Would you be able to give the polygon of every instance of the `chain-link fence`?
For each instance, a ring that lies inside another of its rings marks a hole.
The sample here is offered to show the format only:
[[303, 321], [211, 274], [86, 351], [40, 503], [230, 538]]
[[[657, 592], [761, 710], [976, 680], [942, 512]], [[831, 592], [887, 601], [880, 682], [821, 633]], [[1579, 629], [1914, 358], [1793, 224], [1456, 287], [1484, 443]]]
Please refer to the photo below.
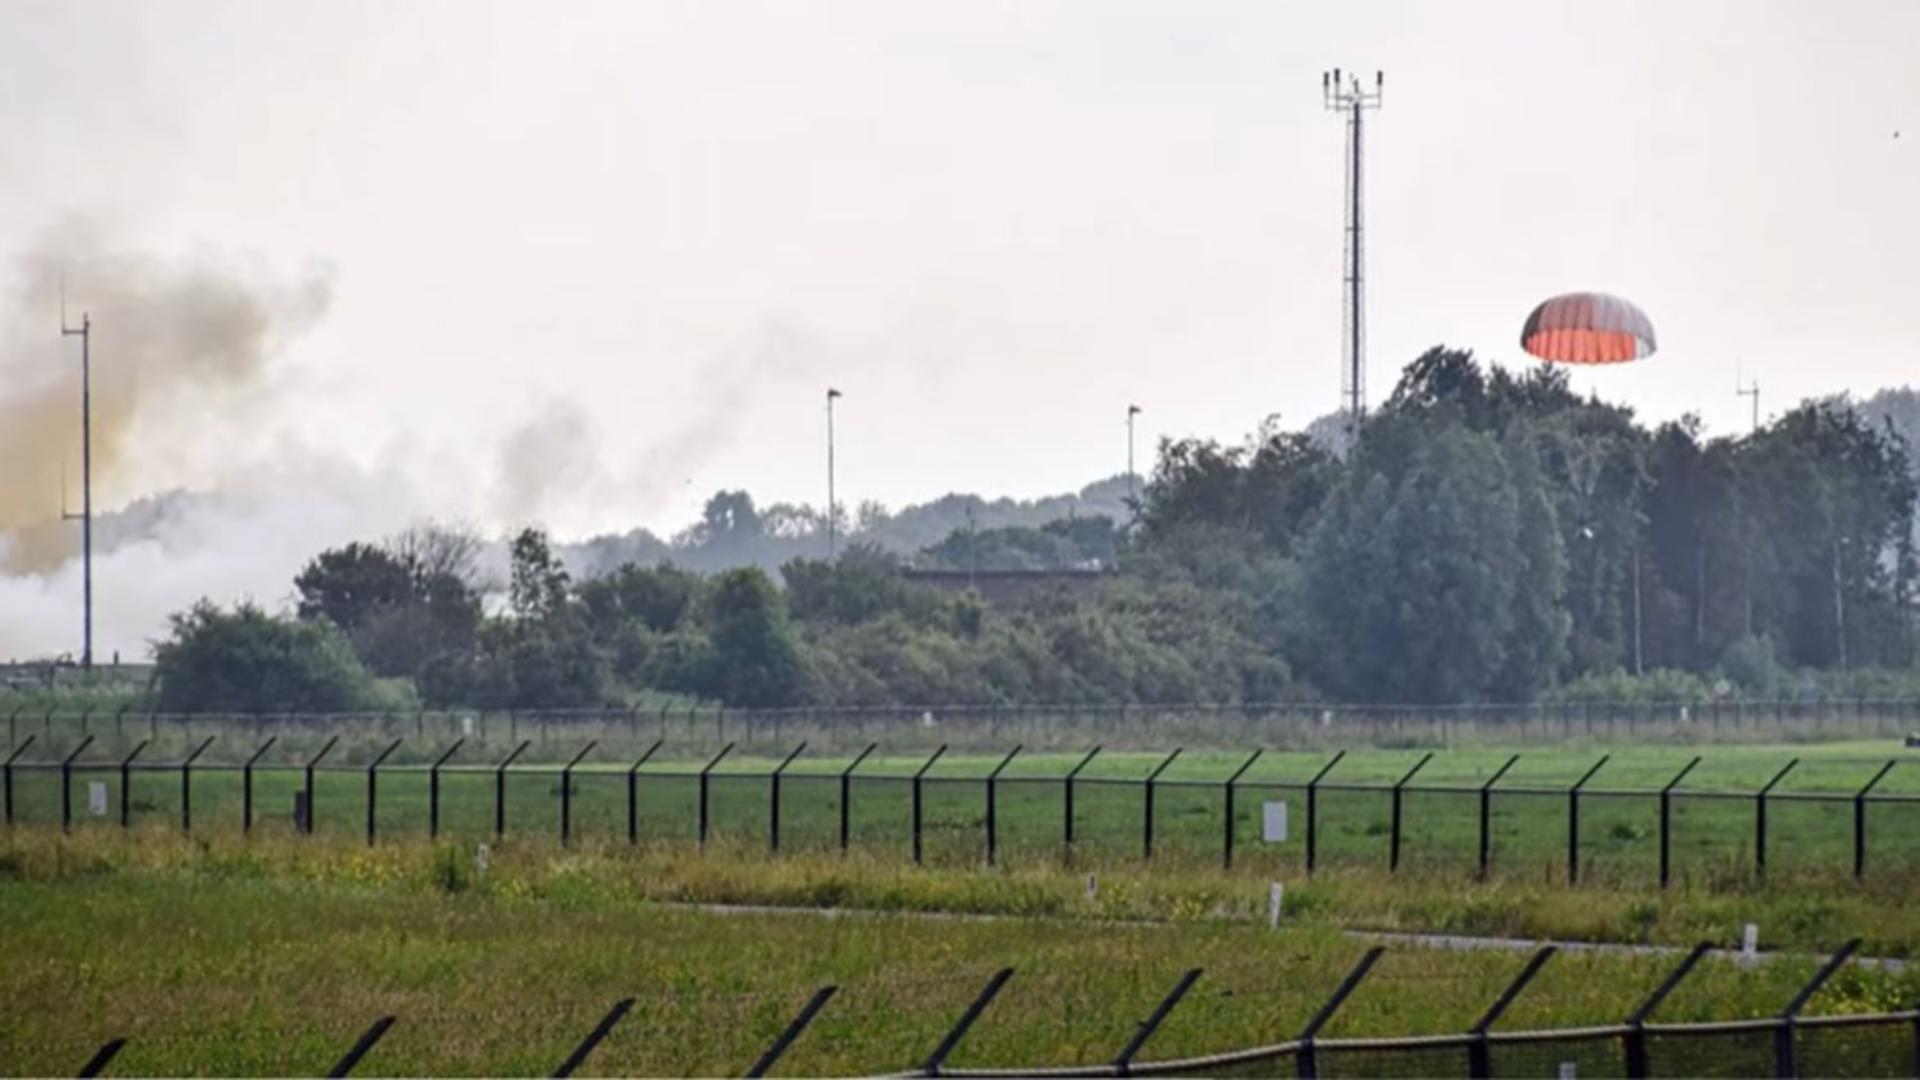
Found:
[[958, 863], [1077, 852], [1104, 859], [1205, 858], [1279, 872], [1312, 871], [1324, 865], [1451, 866], [1484, 876], [1503, 860], [1530, 867], [1561, 862], [1566, 880], [1670, 881], [1693, 865], [1721, 872], [1742, 859], [1753, 874], [1920, 866], [1920, 770], [1897, 768], [1901, 758], [1766, 762], [1709, 782], [1711, 748], [1676, 769], [1641, 760], [1615, 765], [1610, 755], [1413, 751], [1272, 753], [1035, 752], [1019, 743], [969, 755], [941, 744], [926, 752], [868, 742], [852, 751], [824, 751], [809, 742], [774, 743], [765, 725], [719, 746], [668, 742], [632, 717], [423, 714], [408, 716], [42, 717], [13, 731], [16, 741], [1, 762], [6, 822], [77, 827], [168, 821], [182, 828], [362, 833], [369, 844], [386, 835], [549, 834], [568, 844], [580, 836], [703, 844], [718, 837], [775, 850], [890, 848], [915, 862]]
[[[918, 1027], [928, 1039], [922, 1057], [897, 1063], [902, 1075], [975, 1077], [1179, 1075], [1184, 1076], [1417, 1077], [1920, 1076], [1920, 1010], [1806, 1016], [1808, 1003], [1857, 952], [1857, 939], [1827, 958], [1776, 1013], [1758, 1018], [1674, 1024], [1654, 1019], [1661, 1007], [1712, 951], [1704, 943], [1691, 951], [1618, 1023], [1506, 1031], [1501, 1020], [1557, 953], [1551, 945], [1536, 951], [1465, 1030], [1392, 1036], [1330, 1037], [1325, 1032], [1349, 998], [1361, 989], [1387, 949], [1368, 949], [1324, 997], [1308, 993], [1301, 1002], [1316, 1007], [1307, 1022], [1282, 1041], [1207, 1056], [1155, 1057], [1150, 1046], [1163, 1025], [1178, 1012], [1191, 1024], [1207, 1009], [1232, 1012], [1234, 997], [1206, 991], [1201, 967], [1182, 973], [1138, 1022], [1111, 1030], [1112, 1048], [1101, 1055], [1101, 1041], [1085, 1045], [1078, 1055], [1093, 1061], [1069, 1066], [1002, 1065], [957, 1067], [949, 1064], [977, 1027], [994, 1024], [994, 1003], [1010, 985], [1020, 988], [1013, 968], [998, 969], [983, 984], [956, 984], [954, 972], [928, 980], [958, 992], [977, 985], [969, 996], [947, 995], [956, 1012]], [[683, 990], [583, 1009], [576, 1003], [529, 1004], [550, 1014], [538, 1036], [557, 1068], [515, 1051], [512, 1060], [563, 1076], [582, 1066], [611, 1035], [615, 1056], [632, 1054], [631, 1040], [674, 1028], [665, 1016]], [[766, 1041], [743, 1075], [760, 1076], [773, 1070], [819, 1016], [830, 1015], [835, 1040], [859, 1039], [842, 1018], [871, 1014], [873, 988], [846, 994], [835, 984], [804, 991], [783, 989], [719, 995], [733, 1006], [733, 1019]], [[296, 1072], [339, 1057], [328, 1075], [346, 1076], [387, 1039], [434, 1041], [436, 1027], [473, 1025], [456, 1013], [380, 1016], [350, 1043], [348, 1022], [338, 1016], [304, 1034], [299, 1056], [285, 1064]], [[98, 1075], [130, 1044], [138, 1061], [148, 1042], [191, 1056], [191, 1032], [144, 1030], [108, 1039], [86, 1062], [79, 1074]], [[648, 1025], [620, 1027], [640, 1001]], [[1034, 998], [1016, 993], [1002, 1011], [1030, 1007]], [[1042, 994], [1050, 984], [1044, 972], [1038, 978]]]

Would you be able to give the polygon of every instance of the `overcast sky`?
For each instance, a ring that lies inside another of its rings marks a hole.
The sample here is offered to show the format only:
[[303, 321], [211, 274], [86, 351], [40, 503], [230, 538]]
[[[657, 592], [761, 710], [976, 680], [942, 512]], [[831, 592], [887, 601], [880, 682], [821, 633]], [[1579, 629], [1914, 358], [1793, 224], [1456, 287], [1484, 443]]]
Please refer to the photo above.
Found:
[[[1614, 290], [1643, 305], [1662, 345], [1651, 361], [1576, 379], [1657, 419], [1698, 411], [1717, 432], [1745, 426], [1735, 367], [1760, 381], [1769, 412], [1803, 396], [1920, 380], [1915, 318], [1920, 246], [1920, 3], [1128, 3], [955, 2], [409, 3], [0, 1], [0, 261], [44, 244], [49, 230], [81, 219], [113, 246], [159, 258], [214, 256], [284, 278], [323, 272], [332, 292], [323, 317], [285, 341], [257, 392], [149, 438], [139, 466], [103, 486], [104, 506], [169, 486], [221, 484], [235, 467], [291, 455], [406, 476], [490, 527], [538, 516], [562, 532], [683, 524], [714, 488], [746, 487], [763, 499], [824, 501], [824, 389], [840, 388], [840, 498], [900, 504], [959, 489], [1026, 496], [1069, 489], [1124, 468], [1126, 405], [1143, 406], [1140, 446], [1175, 433], [1237, 439], [1271, 412], [1300, 425], [1337, 405], [1343, 124], [1321, 108], [1322, 69], [1385, 69], [1385, 105], [1368, 126], [1370, 398], [1380, 400], [1407, 359], [1441, 341], [1515, 365], [1519, 325], [1535, 301], [1564, 290]], [[112, 311], [97, 310], [101, 378], [113, 378]]]

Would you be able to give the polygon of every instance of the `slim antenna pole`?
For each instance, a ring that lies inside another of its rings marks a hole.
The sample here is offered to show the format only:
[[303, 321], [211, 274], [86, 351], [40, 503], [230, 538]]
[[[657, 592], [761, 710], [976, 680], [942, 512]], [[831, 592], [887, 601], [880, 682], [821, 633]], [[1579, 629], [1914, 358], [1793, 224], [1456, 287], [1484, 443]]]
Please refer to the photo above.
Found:
[[[86, 669], [92, 668], [93, 648], [93, 632], [91, 515], [90, 352], [90, 315], [84, 311], [81, 325], [77, 327], [67, 326], [65, 319], [64, 279], [62, 289], [62, 336], [80, 336], [82, 343], [82, 447], [83, 497], [81, 515], [83, 538], [83, 647], [80, 665]], [[71, 520], [72, 515], [62, 514]]]
[[1751, 397], [1752, 416], [1751, 421], [1751, 431], [1757, 432], [1760, 418], [1760, 388], [1756, 379], [1749, 384], [1743, 382], [1737, 370], [1736, 387], [1736, 396]]
[[1143, 411], [1138, 405], [1129, 405], [1127, 416], [1127, 475], [1130, 518], [1137, 518], [1137, 491], [1135, 461], [1135, 418]]
[[1341, 370], [1342, 407], [1347, 411], [1349, 436], [1357, 438], [1366, 414], [1365, 369], [1363, 163], [1364, 112], [1381, 108], [1384, 75], [1376, 70], [1374, 87], [1366, 89], [1358, 76], [1335, 70], [1323, 73], [1323, 102], [1326, 110], [1345, 114], [1348, 126], [1345, 203], [1345, 243], [1343, 279], [1343, 352]]
[[828, 506], [827, 510], [828, 524], [828, 561], [834, 560], [836, 547], [837, 505], [835, 494], [834, 402], [841, 394], [837, 389], [828, 388], [826, 396], [827, 423]]

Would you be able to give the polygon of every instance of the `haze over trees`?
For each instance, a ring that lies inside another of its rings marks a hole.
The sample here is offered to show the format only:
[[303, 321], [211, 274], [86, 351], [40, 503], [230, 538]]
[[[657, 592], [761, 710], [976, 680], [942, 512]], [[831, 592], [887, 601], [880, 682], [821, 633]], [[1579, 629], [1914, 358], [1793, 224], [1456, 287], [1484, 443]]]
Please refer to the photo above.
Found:
[[[1351, 445], [1265, 427], [1239, 446], [1198, 439], [1166, 440], [1136, 505], [1088, 515], [1087, 506], [1125, 495], [1124, 477], [1092, 486], [1076, 498], [1022, 504], [956, 496], [894, 515], [866, 506], [837, 560], [819, 558], [817, 511], [782, 504], [760, 509], [745, 492], [719, 492], [695, 525], [669, 543], [639, 532], [560, 549], [535, 528], [511, 538], [504, 597], [484, 580], [484, 544], [456, 530], [436, 529], [320, 552], [299, 577], [293, 618], [201, 607], [180, 617], [159, 658], [161, 695], [170, 708], [349, 708], [397, 685], [427, 704], [525, 708], [592, 707], [661, 692], [746, 706], [881, 704], [1351, 701], [1440, 703], [1612, 697], [1701, 697], [1733, 688], [1750, 695], [1920, 692], [1915, 663], [1915, 467], [1908, 440], [1920, 422], [1920, 394], [1891, 390], [1862, 402], [1808, 401], [1747, 436], [1706, 438], [1693, 417], [1648, 428], [1624, 408], [1573, 394], [1559, 369], [1489, 370], [1466, 352], [1436, 348], [1417, 359]], [[925, 569], [1100, 573], [1000, 603], [919, 583], [901, 572], [908, 563]]]

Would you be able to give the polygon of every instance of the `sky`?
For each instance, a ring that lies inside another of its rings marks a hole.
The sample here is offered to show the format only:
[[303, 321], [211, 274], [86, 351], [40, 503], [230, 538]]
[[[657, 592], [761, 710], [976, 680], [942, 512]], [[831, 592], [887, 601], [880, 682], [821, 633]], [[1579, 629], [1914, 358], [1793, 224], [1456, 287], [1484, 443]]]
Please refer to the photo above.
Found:
[[[1634, 298], [1659, 328], [1656, 357], [1574, 379], [1657, 420], [1696, 412], [1715, 433], [1745, 429], [1736, 379], [1758, 380], [1767, 413], [1805, 397], [1920, 381], [1912, 300], [1920, 275], [1920, 3], [1198, 3], [831, 0], [809, 3], [0, 0], [0, 396], [22, 399], [77, 363], [50, 280], [95, 321], [95, 388], [124, 398], [130, 422], [94, 492], [102, 510], [175, 487], [237, 492], [256, 528], [199, 526], [122, 569], [115, 641], [134, 649], [183, 598], [283, 600], [292, 567], [320, 544], [436, 514], [495, 530], [536, 521], [563, 535], [684, 525], [716, 488], [746, 488], [762, 501], [825, 502], [825, 389], [837, 387], [838, 498], [897, 506], [957, 490], [1028, 497], [1069, 490], [1125, 469], [1127, 405], [1138, 404], [1141, 462], [1161, 436], [1243, 437], [1271, 413], [1299, 427], [1338, 404], [1343, 123], [1321, 105], [1322, 70], [1385, 71], [1384, 105], [1367, 123], [1369, 398], [1382, 400], [1402, 364], [1439, 342], [1519, 366], [1519, 324], [1541, 298], [1591, 288]], [[250, 317], [245, 359], [213, 374], [192, 363], [193, 336], [143, 352], [159, 302], [190, 278]], [[0, 584], [0, 656], [64, 646], [42, 607], [70, 602], [72, 567]], [[57, 523], [62, 482], [0, 466], [0, 480]]]

